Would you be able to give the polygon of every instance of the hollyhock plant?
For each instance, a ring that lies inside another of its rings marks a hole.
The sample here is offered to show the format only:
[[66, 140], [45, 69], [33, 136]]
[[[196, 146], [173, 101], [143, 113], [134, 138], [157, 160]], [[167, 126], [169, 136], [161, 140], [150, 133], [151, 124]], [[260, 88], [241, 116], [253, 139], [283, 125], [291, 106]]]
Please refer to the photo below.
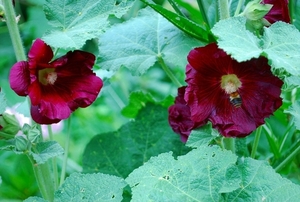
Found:
[[288, 0], [263, 0], [262, 3], [265, 4], [271, 4], [273, 5], [270, 11], [266, 14], [264, 18], [270, 23], [272, 24], [277, 21], [283, 21], [287, 23], [290, 23], [290, 18], [288, 6]]
[[211, 121], [214, 128], [218, 129], [221, 134], [226, 137], [243, 137], [248, 135], [259, 126], [265, 122], [265, 118], [269, 117], [273, 112], [281, 106], [282, 102], [280, 96], [283, 83], [280, 79], [274, 76], [270, 70], [267, 59], [263, 57], [240, 63], [234, 60], [222, 50], [218, 48], [216, 44], [212, 43], [204, 47], [196, 48], [189, 52], [188, 59], [189, 63], [186, 68], [186, 81], [188, 85], [185, 92], [184, 98], [190, 110], [192, 122], [201, 123]]
[[205, 122], [204, 121], [200, 122], [195, 122], [191, 120], [191, 116], [189, 107], [184, 99], [184, 97], [186, 86], [178, 88], [178, 94], [175, 100], [175, 101], [174, 105], [170, 106], [168, 110], [169, 111], [169, 115], [168, 119], [169, 123], [172, 128], [174, 132], [180, 134], [182, 142], [186, 142], [191, 131], [192, 130], [205, 124]]
[[80, 107], [84, 108], [92, 104], [97, 97], [103, 85], [102, 80], [96, 76], [92, 69], [96, 57], [93, 54], [79, 50], [71, 51], [65, 55], [52, 61], [53, 55], [52, 49], [40, 39], [37, 39], [33, 44], [28, 55], [28, 61], [21, 61], [14, 64], [10, 72], [9, 79], [11, 88], [20, 96], [29, 96], [31, 101], [31, 114], [34, 121], [41, 124], [50, 124], [59, 122], [60, 120], [68, 118], [73, 111]]

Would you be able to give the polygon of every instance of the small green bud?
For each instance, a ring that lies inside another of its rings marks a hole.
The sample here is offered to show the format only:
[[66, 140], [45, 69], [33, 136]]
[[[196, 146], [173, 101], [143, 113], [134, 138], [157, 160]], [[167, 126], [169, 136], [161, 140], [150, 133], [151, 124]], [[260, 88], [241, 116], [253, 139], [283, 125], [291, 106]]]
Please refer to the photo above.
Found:
[[255, 0], [257, 1], [252, 1], [247, 4], [242, 15], [246, 17], [248, 20], [252, 21], [256, 21], [262, 19], [271, 9], [273, 5], [269, 4], [261, 4], [260, 1]]
[[27, 151], [28, 149], [28, 140], [26, 139], [22, 136], [19, 136], [15, 137], [15, 145], [16, 151], [21, 152]]
[[27, 135], [31, 128], [31, 126], [29, 124], [25, 123], [22, 128], [23, 129], [21, 129], [24, 134]]
[[0, 124], [2, 128], [0, 128], [0, 139], [9, 139], [14, 138], [15, 135], [19, 132], [20, 128], [19, 124], [17, 120], [14, 115], [10, 115], [10, 114], [5, 113], [2, 115], [0, 115]]
[[28, 139], [31, 143], [37, 143], [38, 141], [38, 139], [41, 134], [39, 130], [35, 128], [31, 129], [28, 131], [27, 137]]

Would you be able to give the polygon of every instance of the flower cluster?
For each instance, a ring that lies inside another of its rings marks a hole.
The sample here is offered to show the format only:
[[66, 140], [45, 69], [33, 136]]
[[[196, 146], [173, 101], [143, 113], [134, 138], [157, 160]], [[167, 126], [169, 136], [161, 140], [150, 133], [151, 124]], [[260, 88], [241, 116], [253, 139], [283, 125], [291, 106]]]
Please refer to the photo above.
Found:
[[222, 50], [218, 48], [216, 44], [212, 43], [204, 47], [196, 48], [191, 51], [188, 56], [188, 64], [186, 67], [186, 81], [189, 86], [180, 89], [174, 105], [169, 108], [169, 122], [174, 131], [182, 135], [182, 140], [186, 140], [191, 130], [196, 128], [210, 121], [215, 128], [225, 137], [244, 137], [248, 135], [259, 126], [263, 124], [265, 118], [270, 116], [277, 109], [281, 106], [282, 100], [280, 97], [283, 82], [272, 74], [267, 58], [261, 57], [240, 63], [233, 59]]
[[53, 57], [52, 49], [40, 39], [37, 39], [33, 44], [28, 55], [28, 61], [21, 61], [14, 64], [10, 72], [9, 79], [11, 88], [20, 96], [29, 96], [31, 101], [31, 114], [34, 121], [41, 124], [50, 124], [59, 122], [60, 120], [68, 118], [73, 111], [80, 107], [84, 108], [92, 104], [97, 97], [103, 85], [102, 81], [92, 70], [95, 61], [95, 57], [93, 54], [79, 50], [71, 51], [65, 55], [52, 61]]

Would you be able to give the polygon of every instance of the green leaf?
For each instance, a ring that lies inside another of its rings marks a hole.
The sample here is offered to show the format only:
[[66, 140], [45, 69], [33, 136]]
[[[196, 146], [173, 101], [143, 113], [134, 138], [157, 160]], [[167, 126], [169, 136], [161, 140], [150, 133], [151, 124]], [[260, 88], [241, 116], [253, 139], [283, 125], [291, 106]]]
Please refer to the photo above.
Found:
[[247, 30], [245, 26], [246, 22], [246, 18], [242, 17], [235, 17], [219, 21], [212, 29], [213, 34], [219, 37], [218, 42], [218, 46], [222, 49], [228, 53], [239, 62], [249, 60], [252, 58], [257, 58], [262, 52], [260, 45], [260, 40], [251, 32]]
[[292, 25], [293, 23], [297, 29], [300, 30], [300, 1], [289, 1], [290, 13], [291, 14], [293, 14], [293, 16], [291, 16], [292, 21]]
[[116, 25], [100, 36], [99, 53], [98, 63], [101, 68], [116, 71], [122, 66], [124, 66], [130, 70], [132, 74], [139, 75], [144, 73], [157, 62], [157, 57], [162, 57], [169, 67], [185, 67], [187, 62], [186, 58], [189, 51], [196, 46], [201, 46], [202, 44], [194, 39], [187, 36], [175, 27], [159, 14], [150, 9], [144, 9], [140, 11], [139, 16], [121, 24]]
[[300, 70], [300, 33], [293, 25], [278, 21], [269, 27], [264, 27], [264, 33], [261, 39], [257, 38], [253, 33], [247, 30], [245, 26], [246, 18], [242, 17], [236, 17], [222, 20], [216, 24], [212, 31], [215, 35], [219, 37], [218, 42], [219, 47], [225, 51], [238, 61], [240, 62], [248, 60], [252, 58], [258, 58], [261, 54], [268, 58], [273, 69], [285, 70], [287, 72], [295, 76], [300, 76]]
[[136, 168], [140, 166], [151, 157], [167, 151], [173, 151], [175, 155], [180, 155], [188, 150], [180, 140], [180, 137], [174, 133], [168, 123], [168, 114], [167, 109], [161, 106], [148, 103], [144, 108], [140, 110], [135, 120], [123, 125], [118, 131], [97, 135], [87, 144], [83, 156], [83, 170], [86, 172], [99, 172], [116, 175], [124, 178]]
[[3, 114], [7, 106], [5, 95], [1, 90], [1, 87], [0, 90], [0, 114]]
[[115, 176], [112, 176], [100, 173], [94, 174], [90, 174], [72, 173], [65, 181], [63, 185], [55, 193], [55, 201], [63, 201], [61, 202], [68, 201], [91, 201], [95, 202], [99, 201], [109, 201], [113, 202], [114, 201], [118, 202], [122, 200], [123, 189], [126, 185], [123, 179]]
[[[225, 193], [237, 189], [241, 180], [239, 174], [235, 172], [237, 170], [231, 167], [235, 164], [237, 157], [229, 151], [223, 151], [214, 145], [213, 147], [200, 147], [183, 156], [179, 156], [177, 160], [174, 159], [171, 152], [162, 154], [156, 157], [153, 157], [142, 166], [132, 172], [126, 179], [132, 190], [132, 201], [215, 201], [221, 201], [221, 193]], [[226, 188], [229, 182], [227, 178], [230, 178], [231, 186]]]
[[206, 31], [204, 26], [196, 23], [192, 21], [187, 18], [180, 15], [176, 13], [174, 13], [166, 9], [161, 6], [156, 4], [151, 0], [142, 0], [143, 2], [152, 8], [163, 16], [177, 27], [183, 31], [184, 32], [201, 41], [205, 42], [209, 42], [209, 37], [210, 32]]
[[264, 43], [263, 50], [266, 55], [271, 62], [271, 66], [277, 69], [283, 68], [288, 72], [293, 75], [300, 75], [300, 36], [300, 32], [292, 25], [280, 21], [273, 24], [269, 28], [265, 28], [264, 37]]
[[225, 201], [292, 201], [298, 201], [300, 197], [300, 186], [292, 183], [292, 182], [286, 179], [281, 177], [278, 173], [276, 173], [272, 167], [268, 165], [266, 161], [260, 161], [249, 158], [246, 158], [245, 161], [238, 165], [242, 178], [242, 182], [240, 184], [240, 188], [224, 196]]
[[23, 201], [26, 202], [47, 202], [45, 199], [35, 196], [34, 197], [30, 197]]
[[46, 162], [49, 159], [63, 154], [64, 152], [63, 148], [56, 142], [54, 141], [49, 141], [45, 142], [41, 142], [37, 143], [34, 153], [33, 152], [31, 153], [33, 157], [37, 164], [42, 164]]
[[146, 94], [140, 91], [138, 92], [133, 92], [130, 94], [129, 103], [126, 107], [123, 108], [121, 112], [122, 114], [123, 115], [130, 118], [135, 118], [141, 108], [145, 107], [146, 103], [150, 102], [155, 103], [155, 102], [153, 98], [150, 93], [148, 93]]
[[294, 89], [299, 87], [300, 85], [300, 78], [299, 76], [295, 76], [291, 75], [292, 76], [286, 77], [284, 79], [284, 84], [283, 89], [286, 91], [290, 91]]
[[71, 49], [79, 49], [85, 44], [86, 40], [98, 37], [100, 33], [105, 31], [109, 27], [108, 15], [114, 15], [119, 18], [126, 13], [126, 11], [130, 8], [131, 2], [124, 0], [120, 3], [116, 5], [116, 0], [82, 0], [78, 1], [72, 0], [63, 1], [59, 0], [47, 0], [44, 9], [46, 16], [50, 23], [53, 27], [47, 34], [43, 36], [43, 40], [48, 44], [56, 48]]
[[289, 113], [294, 117], [293, 121], [295, 125], [295, 126], [299, 131], [300, 129], [300, 101], [298, 100], [292, 104], [288, 109], [289, 110], [285, 110], [285, 113]]
[[218, 134], [212, 127], [211, 123], [209, 123], [197, 129], [193, 130], [192, 131], [188, 139], [186, 146], [192, 147], [196, 148], [204, 145], [208, 145], [214, 138], [218, 136]]

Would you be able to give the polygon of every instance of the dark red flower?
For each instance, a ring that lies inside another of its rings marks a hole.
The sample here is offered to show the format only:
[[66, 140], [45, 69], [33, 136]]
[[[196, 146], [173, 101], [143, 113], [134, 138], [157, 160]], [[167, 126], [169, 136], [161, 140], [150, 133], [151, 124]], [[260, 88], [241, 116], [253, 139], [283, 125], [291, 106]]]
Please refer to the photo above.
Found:
[[67, 54], [51, 62], [53, 55], [51, 48], [40, 39], [37, 39], [33, 44], [28, 55], [28, 61], [21, 61], [14, 64], [10, 72], [9, 78], [11, 87], [19, 96], [29, 96], [31, 101], [31, 114], [34, 121], [41, 124], [49, 124], [58, 122], [69, 117], [71, 113], [79, 107], [86, 107], [92, 104], [97, 97], [103, 85], [102, 80], [96, 76], [92, 69], [96, 57], [90, 53], [78, 50], [68, 52]]
[[243, 137], [248, 135], [259, 126], [264, 123], [264, 119], [269, 116], [277, 109], [281, 106], [282, 102], [280, 95], [283, 82], [272, 74], [266, 58], [262, 57], [248, 61], [239, 63], [233, 59], [222, 50], [218, 48], [216, 44], [212, 43], [204, 47], [194, 49], [189, 53], [188, 58], [189, 63], [186, 68], [186, 81], [188, 84], [184, 98], [190, 109], [192, 122], [201, 123], [211, 121], [214, 128], [218, 129], [221, 134], [226, 137]]
[[178, 94], [175, 100], [175, 101], [174, 105], [170, 106], [168, 112], [169, 110], [169, 118], [168, 118], [170, 126], [172, 127], [173, 131], [181, 135], [181, 141], [186, 142], [192, 130], [203, 125], [205, 123], [203, 122], [193, 122], [191, 119], [190, 109], [185, 100], [184, 101], [184, 97], [186, 86], [183, 87], [179, 88], [178, 89]]
[[269, 22], [272, 24], [277, 21], [283, 21], [287, 23], [290, 23], [290, 18], [288, 6], [288, 0], [263, 0], [262, 3], [265, 4], [272, 4], [273, 6], [270, 11], [266, 14], [264, 18]]

